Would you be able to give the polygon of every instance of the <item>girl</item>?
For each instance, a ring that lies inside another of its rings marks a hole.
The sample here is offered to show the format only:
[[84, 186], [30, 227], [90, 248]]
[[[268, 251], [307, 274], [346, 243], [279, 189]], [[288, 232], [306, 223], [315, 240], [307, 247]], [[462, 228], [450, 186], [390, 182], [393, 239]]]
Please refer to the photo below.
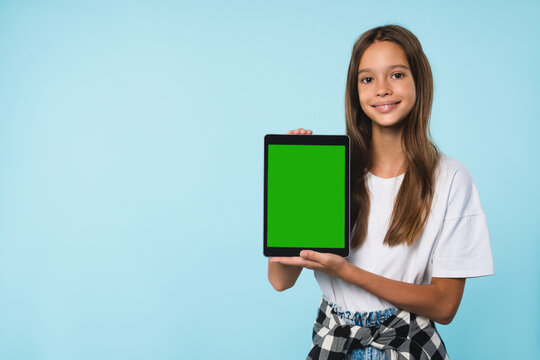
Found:
[[[426, 329], [431, 328], [434, 340], [438, 335], [433, 321], [447, 325], [454, 318], [461, 301], [466, 278], [494, 274], [493, 263], [487, 223], [472, 176], [463, 164], [441, 153], [430, 139], [428, 126], [433, 96], [433, 81], [430, 65], [417, 38], [408, 30], [398, 25], [387, 25], [366, 31], [354, 44], [347, 77], [345, 106], [346, 132], [350, 138], [351, 158], [351, 252], [347, 259], [337, 255], [303, 250], [299, 257], [275, 257], [269, 259], [269, 281], [277, 291], [282, 291], [293, 286], [304, 267], [312, 270], [323, 294], [313, 337], [320, 346], [329, 329], [322, 331], [325, 314], [334, 317], [334, 324], [376, 328], [383, 325], [387, 334], [390, 318], [394, 321], [397, 314], [408, 321], [430, 319], [424, 323]], [[350, 359], [387, 359], [398, 347], [391, 339], [383, 345], [372, 339], [366, 343], [348, 342], [340, 351]], [[421, 348], [411, 358], [420, 358], [422, 352], [428, 359], [431, 343], [412, 341]], [[324, 351], [314, 349], [307, 358], [323, 357]], [[311, 130], [299, 128], [287, 134], [312, 134]], [[439, 348], [445, 358], [444, 342]], [[345, 336], [353, 337], [352, 332]]]

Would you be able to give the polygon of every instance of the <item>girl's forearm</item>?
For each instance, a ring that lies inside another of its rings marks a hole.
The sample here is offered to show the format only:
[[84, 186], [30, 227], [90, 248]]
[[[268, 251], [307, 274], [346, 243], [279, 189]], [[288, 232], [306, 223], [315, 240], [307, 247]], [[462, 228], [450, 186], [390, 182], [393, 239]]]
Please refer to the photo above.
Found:
[[442, 324], [446, 324], [450, 323], [454, 316], [461, 300], [465, 279], [452, 279], [434, 278], [431, 284], [425, 285], [413, 284], [386, 278], [364, 270], [349, 263], [344, 269], [340, 277], [347, 282], [356, 285], [373, 294], [389, 302], [397, 307], [419, 315], [425, 316], [432, 320]]
[[269, 281], [276, 290], [281, 291], [285, 290], [293, 286], [298, 278], [303, 268], [301, 266], [287, 265], [284, 264], [271, 262], [269, 260], [268, 265], [268, 277]]

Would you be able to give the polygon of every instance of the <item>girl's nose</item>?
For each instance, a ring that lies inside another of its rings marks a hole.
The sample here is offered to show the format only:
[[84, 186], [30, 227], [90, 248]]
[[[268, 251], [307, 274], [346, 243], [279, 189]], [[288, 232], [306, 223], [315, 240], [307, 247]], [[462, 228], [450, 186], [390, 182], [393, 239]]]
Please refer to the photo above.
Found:
[[380, 96], [383, 96], [391, 94], [391, 90], [386, 81], [385, 81], [378, 83], [378, 87], [376, 91], [376, 94]]

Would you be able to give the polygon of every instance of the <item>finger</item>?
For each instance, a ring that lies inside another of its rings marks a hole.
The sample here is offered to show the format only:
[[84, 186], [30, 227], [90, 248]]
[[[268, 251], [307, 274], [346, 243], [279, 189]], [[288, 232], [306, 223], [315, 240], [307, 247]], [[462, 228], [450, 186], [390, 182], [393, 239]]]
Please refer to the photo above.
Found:
[[296, 129], [290, 130], [286, 133], [289, 134], [311, 134], [313, 133], [312, 130], [302, 128], [298, 128]]
[[323, 263], [323, 255], [322, 253], [311, 250], [303, 250], [300, 252], [300, 256], [305, 259], [311, 260], [319, 263]]
[[302, 264], [300, 264], [304, 262], [304, 259], [300, 257], [275, 257], [270, 259], [271, 262], [276, 262], [287, 265], [291, 265], [302, 266]]
[[302, 266], [309, 269], [313, 270], [324, 271], [325, 267], [325, 266], [315, 261], [304, 259], [302, 262]]
[[324, 272], [326, 268], [322, 265], [319, 263], [313, 261], [305, 260], [304, 261], [302, 264], [303, 267], [311, 270], [315, 270], [319, 271]]
[[301, 257], [274, 257], [276, 258], [271, 258], [270, 262], [278, 262], [282, 264], [289, 265], [299, 266], [303, 266], [311, 268], [316, 266], [320, 266], [320, 264], [314, 261], [308, 260]]
[[273, 262], [278, 262], [285, 265], [298, 266], [307, 268], [313, 270], [324, 271], [325, 267], [319, 263], [315, 261], [310, 260], [300, 257], [281, 257], [277, 258], [272, 258], [276, 260], [272, 261]]

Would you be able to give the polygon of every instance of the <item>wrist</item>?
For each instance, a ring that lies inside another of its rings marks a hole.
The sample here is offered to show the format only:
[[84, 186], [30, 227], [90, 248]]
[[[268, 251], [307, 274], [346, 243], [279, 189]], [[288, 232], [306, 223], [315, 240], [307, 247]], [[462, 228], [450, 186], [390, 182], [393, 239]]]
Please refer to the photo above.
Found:
[[353, 272], [354, 272], [355, 266], [350, 263], [351, 262], [346, 261], [340, 272], [339, 277], [340, 278], [344, 281], [346, 282], [350, 282], [351, 277]]

